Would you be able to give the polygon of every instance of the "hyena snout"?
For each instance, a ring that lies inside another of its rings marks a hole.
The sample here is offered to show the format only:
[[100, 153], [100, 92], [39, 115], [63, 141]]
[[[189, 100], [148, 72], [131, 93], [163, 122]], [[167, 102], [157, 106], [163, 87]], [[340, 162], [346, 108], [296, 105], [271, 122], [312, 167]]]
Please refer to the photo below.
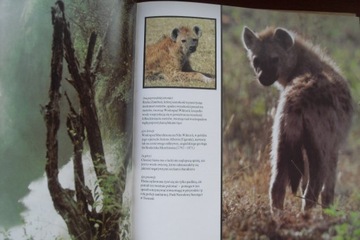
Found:
[[198, 43], [198, 39], [193, 39], [191, 45], [189, 47], [189, 51], [190, 53], [194, 53], [197, 49]]
[[196, 51], [197, 47], [195, 46], [191, 46], [189, 49], [190, 54], [191, 53], [194, 53]]
[[[263, 64], [259, 64], [254, 61], [254, 64], [253, 62], [255, 72], [258, 80], [261, 84], [265, 86], [269, 86], [273, 84], [278, 78], [278, 75], [275, 67], [273, 66], [267, 66]], [[258, 66], [259, 67], [255, 67], [257, 64]], [[253, 59], [256, 60], [256, 59], [257, 58]]]

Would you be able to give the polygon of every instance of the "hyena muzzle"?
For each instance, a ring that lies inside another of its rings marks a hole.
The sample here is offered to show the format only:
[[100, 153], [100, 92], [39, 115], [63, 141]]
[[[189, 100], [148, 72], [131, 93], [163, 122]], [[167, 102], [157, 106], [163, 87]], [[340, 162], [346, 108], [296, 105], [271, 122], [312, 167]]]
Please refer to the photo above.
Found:
[[352, 100], [348, 84], [330, 58], [299, 36], [283, 28], [268, 28], [259, 33], [255, 33], [246, 26], [243, 31], [243, 44], [248, 54], [249, 59], [259, 82], [265, 86], [269, 86], [276, 82], [280, 90], [280, 96], [273, 125], [271, 159], [272, 168], [269, 194], [271, 210], [283, 209], [286, 188], [289, 184], [294, 195], [302, 181], [303, 199], [302, 209], [306, 210], [315, 206], [321, 193], [322, 206], [327, 207], [333, 203], [339, 148], [344, 141], [350, 128], [353, 109]]

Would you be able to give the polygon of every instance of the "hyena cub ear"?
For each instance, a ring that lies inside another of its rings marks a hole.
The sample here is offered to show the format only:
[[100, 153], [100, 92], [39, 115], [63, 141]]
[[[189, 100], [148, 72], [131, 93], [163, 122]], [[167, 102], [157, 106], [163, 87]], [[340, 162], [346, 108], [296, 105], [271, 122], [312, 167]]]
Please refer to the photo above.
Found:
[[294, 38], [291, 33], [286, 30], [282, 28], [277, 28], [275, 31], [274, 35], [274, 39], [283, 49], [287, 51], [288, 50], [294, 45]]
[[171, 35], [171, 39], [175, 42], [176, 42], [176, 40], [179, 34], [180, 30], [178, 28], [174, 28], [171, 32], [170, 37]]
[[194, 25], [193, 30], [199, 39], [202, 35], [202, 32], [200, 27], [199, 26], [195, 26]]
[[256, 44], [258, 40], [258, 38], [256, 34], [251, 30], [247, 27], [245, 26], [243, 30], [242, 37], [242, 41], [244, 46], [246, 50], [252, 50]]

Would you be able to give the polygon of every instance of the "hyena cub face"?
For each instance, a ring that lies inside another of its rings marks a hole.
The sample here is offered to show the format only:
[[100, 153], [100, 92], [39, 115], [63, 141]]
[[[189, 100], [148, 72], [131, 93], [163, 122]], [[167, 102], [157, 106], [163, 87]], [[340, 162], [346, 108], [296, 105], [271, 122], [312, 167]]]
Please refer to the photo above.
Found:
[[193, 53], [196, 51], [198, 45], [198, 41], [202, 34], [201, 30], [198, 26], [194, 26], [191, 32], [188, 28], [183, 27], [179, 28], [174, 28], [171, 33], [171, 39], [179, 45], [183, 54], [188, 57]]
[[266, 31], [262, 32], [262, 35], [258, 35], [245, 26], [243, 33], [243, 43], [248, 53], [248, 56], [252, 66], [260, 83], [265, 86], [271, 86], [277, 79], [280, 84], [285, 85], [290, 73], [296, 64], [296, 58], [292, 56], [295, 54], [293, 49], [294, 43], [294, 39], [290, 32], [278, 27], [272, 37], [268, 37], [271, 31], [267, 32]]

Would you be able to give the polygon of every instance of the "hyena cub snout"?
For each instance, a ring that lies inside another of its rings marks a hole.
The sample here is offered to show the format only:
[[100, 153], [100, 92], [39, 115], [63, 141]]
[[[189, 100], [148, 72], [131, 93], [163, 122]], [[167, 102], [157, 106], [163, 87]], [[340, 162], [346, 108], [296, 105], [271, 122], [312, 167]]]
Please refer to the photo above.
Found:
[[190, 53], [194, 53], [196, 51], [198, 43], [198, 39], [191, 39], [191, 43], [189, 49]]
[[300, 184], [303, 186], [303, 210], [309, 209], [315, 206], [321, 193], [322, 207], [327, 207], [333, 203], [339, 149], [345, 140], [350, 127], [353, 110], [353, 104], [347, 81], [341, 75], [331, 59], [317, 48], [297, 35], [283, 28], [267, 28], [257, 34], [245, 26], [242, 38], [243, 44], [248, 54], [249, 60], [260, 83], [265, 86], [269, 86], [276, 82], [280, 83], [280, 97], [276, 111], [272, 130], [271, 153], [271, 176], [269, 193], [271, 210], [283, 209], [286, 190], [288, 184], [295, 195]]

